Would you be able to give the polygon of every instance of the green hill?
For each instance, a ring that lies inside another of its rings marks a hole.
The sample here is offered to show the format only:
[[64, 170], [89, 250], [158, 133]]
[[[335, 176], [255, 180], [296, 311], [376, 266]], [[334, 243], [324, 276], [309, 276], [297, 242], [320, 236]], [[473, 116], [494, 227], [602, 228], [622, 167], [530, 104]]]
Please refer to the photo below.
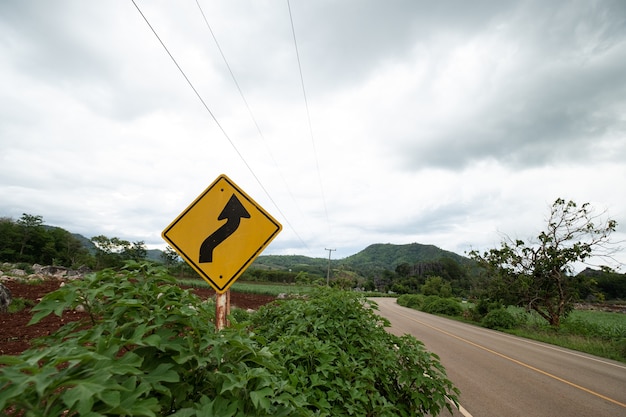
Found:
[[389, 244], [372, 244], [362, 251], [356, 254], [339, 261], [343, 264], [355, 269], [364, 270], [394, 270], [399, 265], [405, 263], [412, 265], [421, 262], [428, 262], [435, 261], [445, 258], [449, 258], [461, 264], [470, 263], [469, 259], [452, 252], [443, 250], [433, 245], [426, 245], [415, 243], [401, 245]]
[[260, 255], [253, 263], [250, 268], [254, 268], [268, 270], [275, 270], [290, 271], [298, 273], [303, 272], [319, 276], [327, 276], [328, 260], [323, 258], [313, 258], [300, 255]]
[[[469, 259], [452, 252], [443, 250], [433, 245], [424, 245], [416, 243], [402, 245], [388, 244], [373, 244], [358, 253], [342, 259], [331, 259], [331, 268], [336, 269], [340, 268], [353, 270], [365, 276], [374, 271], [393, 270], [399, 265], [405, 263], [412, 265], [422, 262], [438, 261], [443, 258], [449, 258], [462, 265], [469, 263]], [[252, 264], [252, 268], [301, 271], [325, 275], [328, 267], [328, 258], [314, 258], [298, 255], [261, 255]]]

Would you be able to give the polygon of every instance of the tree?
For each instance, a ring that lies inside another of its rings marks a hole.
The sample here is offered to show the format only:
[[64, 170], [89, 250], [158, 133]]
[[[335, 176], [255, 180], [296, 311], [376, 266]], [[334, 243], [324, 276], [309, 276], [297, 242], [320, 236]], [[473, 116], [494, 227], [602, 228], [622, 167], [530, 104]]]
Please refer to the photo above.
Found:
[[96, 268], [117, 267], [121, 267], [125, 258], [123, 255], [127, 253], [131, 247], [131, 243], [129, 241], [117, 238], [118, 237], [109, 238], [103, 235], [99, 235], [91, 238], [91, 240], [96, 247]]
[[9, 218], [0, 218], [0, 261], [13, 261], [17, 259], [17, 255], [19, 252], [20, 245], [19, 244], [21, 237], [13, 220]]
[[37, 235], [41, 235], [43, 222], [42, 216], [23, 213], [22, 217], [18, 220], [17, 220], [16, 224], [20, 227], [22, 234], [20, 249], [19, 253], [20, 257], [24, 256], [26, 251], [28, 247], [28, 243], [32, 241]]
[[432, 276], [427, 278], [425, 284], [421, 286], [421, 293], [425, 295], [435, 295], [443, 298], [452, 297], [452, 290], [450, 282], [444, 281], [442, 277], [436, 276]]
[[146, 259], [147, 253], [147, 249], [145, 245], [144, 241], [136, 241], [131, 244], [123, 249], [122, 254], [122, 258], [125, 260], [133, 260], [137, 262], [141, 261]]
[[54, 243], [54, 253], [52, 261], [55, 265], [58, 264], [70, 267], [76, 267], [93, 263], [93, 257], [90, 255], [88, 250], [84, 247], [79, 239], [66, 230], [56, 227], [48, 229], [48, 234], [51, 236]]
[[165, 249], [160, 255], [160, 257], [163, 262], [165, 266], [170, 266], [175, 265], [179, 262], [180, 258], [178, 254], [172, 247], [168, 245]]
[[400, 277], [404, 278], [409, 277], [411, 273], [411, 269], [412, 269], [410, 264], [406, 262], [405, 262], [398, 264], [395, 269], [396, 274]]
[[581, 262], [586, 263], [592, 255], [608, 259], [612, 253], [609, 240], [611, 233], [615, 231], [618, 222], [610, 219], [602, 220], [600, 215], [595, 215], [588, 202], [579, 207], [574, 201], [566, 201], [559, 198], [552, 204], [546, 230], [539, 233], [537, 239], [528, 243], [518, 239], [514, 241], [509, 238], [502, 242], [500, 249], [492, 249], [481, 254], [474, 250], [468, 255], [488, 272], [491, 278], [491, 287], [494, 295], [506, 303], [523, 305], [529, 310], [533, 310], [555, 327], [559, 327], [561, 321], [571, 310], [577, 297], [576, 289], [578, 285], [572, 275], [574, 264]]

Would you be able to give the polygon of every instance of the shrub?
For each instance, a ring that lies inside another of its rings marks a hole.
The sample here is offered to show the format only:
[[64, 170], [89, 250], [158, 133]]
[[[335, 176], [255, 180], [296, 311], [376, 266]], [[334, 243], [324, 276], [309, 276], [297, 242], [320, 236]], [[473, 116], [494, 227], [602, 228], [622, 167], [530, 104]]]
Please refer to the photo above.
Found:
[[422, 308], [424, 301], [424, 296], [419, 294], [403, 294], [397, 298], [397, 304], [407, 307], [419, 310]]
[[436, 415], [445, 407], [450, 409], [446, 396], [456, 401], [456, 390], [446, 376], [445, 371], [436, 356], [426, 350], [421, 342], [408, 335], [400, 337], [389, 334], [384, 327], [390, 325], [387, 321], [374, 313], [373, 305], [363, 297], [354, 293], [320, 289], [308, 299], [281, 301], [262, 307], [252, 320], [252, 326], [261, 341], [279, 356], [284, 363], [286, 376], [297, 391], [304, 394], [309, 411], [325, 416], [355, 415], [360, 416], [405, 416]]
[[298, 395], [283, 381], [280, 365], [269, 351], [252, 340], [242, 328], [229, 328], [217, 334], [211, 324], [214, 320], [214, 305], [204, 302], [187, 290], [182, 289], [160, 268], [152, 268], [146, 265], [130, 264], [123, 273], [106, 270], [72, 282], [45, 296], [34, 309], [33, 324], [49, 314], [61, 315], [63, 310], [82, 305], [89, 314], [89, 323], [69, 323], [19, 356], [0, 356], [0, 364], [7, 365], [0, 369], [0, 409], [12, 409], [16, 415], [57, 416], [62, 415], [190, 416], [307, 415], [297, 403]]
[[375, 314], [365, 298], [351, 293], [323, 290], [306, 299], [279, 302], [250, 315], [250, 321], [214, 332], [214, 304], [203, 302], [189, 291], [181, 289], [163, 268], [132, 263], [122, 272], [105, 270], [72, 282], [45, 296], [34, 309], [33, 324], [50, 314], [61, 315], [63, 311], [82, 305], [88, 314], [88, 322], [69, 323], [19, 356], [0, 356], [0, 410], [10, 410], [13, 415], [35, 415], [43, 417], [88, 415], [161, 416], [191, 417], [210, 416], [328, 416], [359, 415], [382, 416], [436, 415], [445, 407], [450, 409], [446, 396], [456, 403], [458, 394], [435, 355], [426, 351], [422, 343], [410, 336], [398, 337], [385, 332], [386, 321]]
[[452, 299], [443, 298], [435, 297], [433, 298], [429, 297], [427, 298], [432, 298], [424, 303], [423, 310], [425, 312], [433, 314], [441, 314], [451, 316], [460, 316], [462, 312], [462, 308], [458, 302]]
[[34, 306], [34, 302], [31, 300], [19, 297], [18, 298], [14, 298], [8, 308], [8, 312], [11, 313], [16, 313], [21, 311], [27, 308]]
[[516, 320], [514, 316], [504, 308], [499, 308], [488, 312], [481, 322], [482, 326], [493, 329], [509, 329], [515, 327], [516, 323]]
[[481, 298], [477, 300], [473, 307], [469, 311], [467, 317], [474, 321], [479, 322], [487, 315], [490, 311], [504, 308], [501, 302]]
[[481, 317], [483, 317], [491, 311], [504, 308], [501, 302], [489, 300], [490, 299], [479, 299], [476, 303], [474, 308]]

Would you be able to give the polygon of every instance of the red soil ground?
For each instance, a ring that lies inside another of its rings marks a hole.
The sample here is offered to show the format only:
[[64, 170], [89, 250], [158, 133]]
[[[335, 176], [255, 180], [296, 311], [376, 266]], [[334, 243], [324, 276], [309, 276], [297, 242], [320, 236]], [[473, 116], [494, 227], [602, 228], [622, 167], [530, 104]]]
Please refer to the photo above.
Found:
[[[32, 317], [31, 308], [27, 308], [17, 313], [0, 313], [0, 355], [17, 355], [30, 347], [31, 340], [38, 337], [51, 334], [66, 323], [76, 321], [82, 318], [87, 318], [86, 314], [73, 311], [66, 311], [61, 318], [52, 314], [34, 325], [26, 326]], [[13, 298], [21, 298], [31, 300], [36, 304], [44, 295], [59, 288], [60, 281], [56, 280], [47, 280], [37, 285], [29, 285], [11, 281], [3, 283], [11, 291]], [[231, 305], [244, 309], [255, 309], [274, 300], [272, 296], [231, 292]], [[211, 298], [215, 293], [211, 288], [192, 289], [197, 295], [203, 299]]]

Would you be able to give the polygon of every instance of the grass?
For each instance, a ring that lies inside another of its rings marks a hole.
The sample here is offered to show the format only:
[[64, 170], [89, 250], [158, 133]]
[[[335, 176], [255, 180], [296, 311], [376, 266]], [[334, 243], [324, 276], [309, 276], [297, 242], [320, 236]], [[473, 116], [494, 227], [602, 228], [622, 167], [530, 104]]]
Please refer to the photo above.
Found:
[[552, 328], [547, 323], [535, 313], [528, 313], [520, 308], [509, 307], [509, 311], [515, 315], [519, 324], [515, 329], [508, 330], [507, 332], [523, 337], [571, 349], [622, 362], [626, 362], [626, 314], [597, 311], [581, 310], [575, 310], [563, 321], [559, 329]]
[[626, 340], [618, 341], [611, 341], [590, 337], [581, 336], [573, 334], [561, 334], [554, 332], [543, 330], [530, 330], [523, 328], [518, 328], [506, 332], [522, 337], [574, 350], [617, 361], [626, 362]]
[[[317, 285], [288, 284], [265, 282], [252, 282], [236, 281], [231, 287], [232, 291], [243, 293], [277, 296], [281, 294], [308, 294], [314, 289], [320, 287]], [[182, 279], [177, 281], [182, 285], [193, 287], [207, 288], [211, 286], [206, 281], [198, 279]], [[363, 295], [367, 297], [389, 297], [390, 295], [386, 293], [372, 292], [364, 292]]]
[[264, 283], [236, 282], [232, 285], [231, 289], [236, 292], [257, 294], [266, 295], [277, 296], [280, 294], [303, 294], [310, 293], [316, 286], [312, 286], [282, 284]]
[[27, 308], [32, 307], [36, 304], [33, 300], [25, 299], [20, 297], [16, 297], [18, 298], [13, 298], [11, 303], [8, 308], [8, 313], [16, 313], [21, 311]]
[[[562, 322], [558, 329], [552, 327], [534, 311], [528, 312], [522, 308], [509, 306], [507, 310], [515, 319], [515, 327], [510, 329], [499, 329], [501, 331], [529, 339], [535, 340], [617, 361], [626, 362], [626, 314], [615, 312], [608, 312], [588, 310], [574, 310]], [[420, 310], [425, 297], [418, 295], [414, 295], [406, 297], [401, 305]], [[460, 316], [445, 316], [455, 320], [479, 326], [482, 324], [472, 319], [472, 314], [464, 314]], [[461, 303], [464, 310], [469, 310], [475, 307], [470, 303]]]
[[[313, 286], [267, 283], [261, 283], [241, 282], [237, 281], [231, 286], [231, 290], [236, 292], [245, 293], [276, 296], [280, 294], [305, 294], [310, 292], [314, 287]], [[209, 288], [210, 286], [207, 282], [201, 279], [195, 279], [179, 279], [178, 281], [180, 285], [198, 288]]]

